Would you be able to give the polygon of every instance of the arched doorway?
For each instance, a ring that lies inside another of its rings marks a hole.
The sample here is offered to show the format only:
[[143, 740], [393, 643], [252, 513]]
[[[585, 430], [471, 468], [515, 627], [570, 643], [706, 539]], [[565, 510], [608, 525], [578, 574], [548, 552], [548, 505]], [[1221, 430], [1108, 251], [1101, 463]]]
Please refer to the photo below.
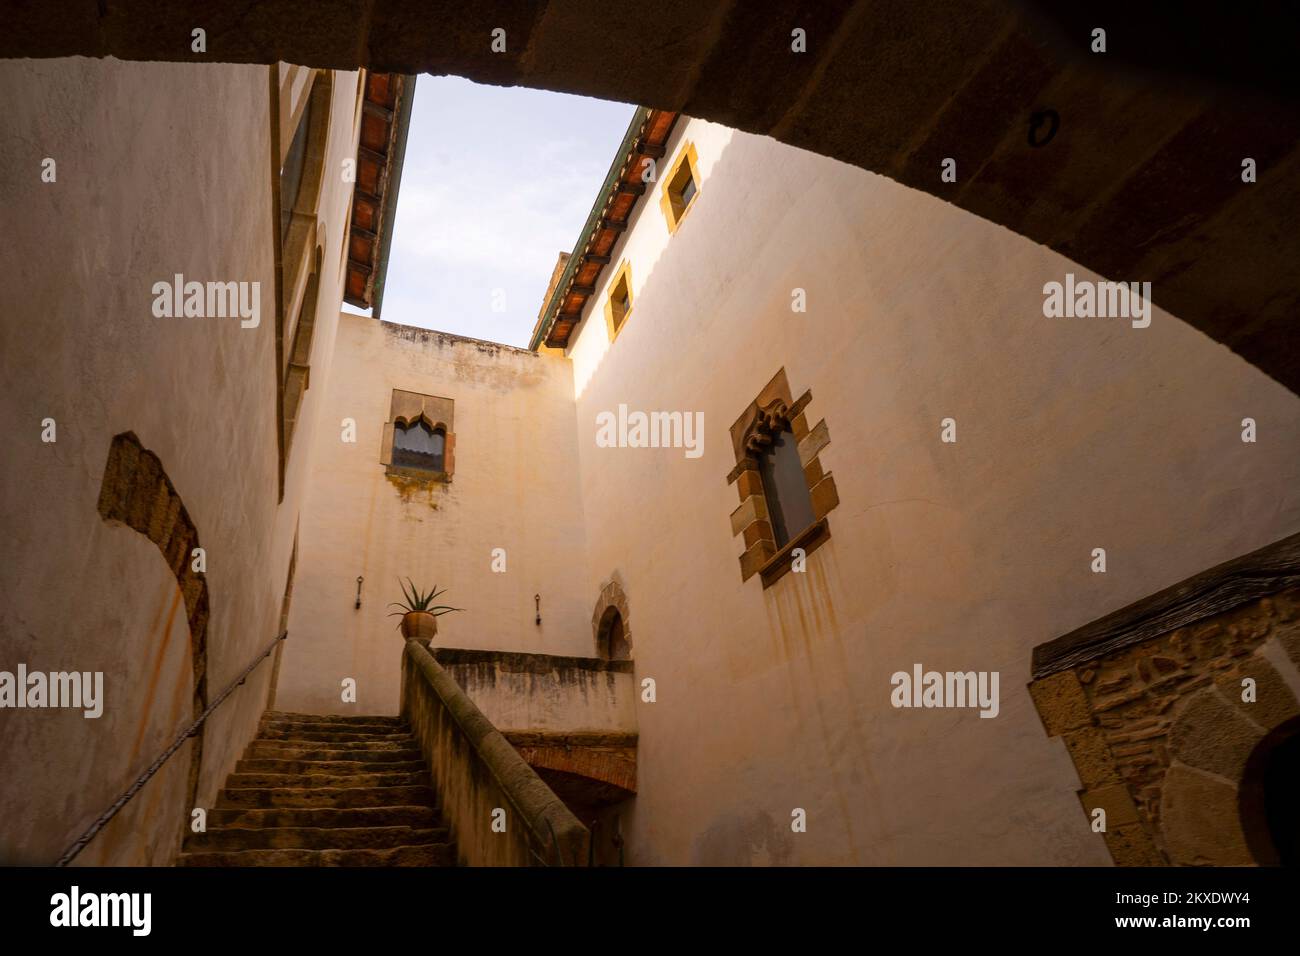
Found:
[[1296, 866], [1300, 861], [1300, 721], [1299, 717], [1273, 730], [1258, 743], [1247, 762], [1241, 785], [1239, 802], [1242, 824], [1248, 846], [1256, 861], [1262, 865]]

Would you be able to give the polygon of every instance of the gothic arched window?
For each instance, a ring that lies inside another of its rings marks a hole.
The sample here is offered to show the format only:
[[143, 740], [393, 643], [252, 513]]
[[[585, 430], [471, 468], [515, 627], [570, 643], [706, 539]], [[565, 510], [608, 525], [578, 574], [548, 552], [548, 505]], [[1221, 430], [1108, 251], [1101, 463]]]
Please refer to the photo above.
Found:
[[824, 419], [810, 429], [804, 411], [812, 397], [810, 391], [793, 400], [782, 368], [730, 428], [737, 462], [726, 480], [737, 485], [741, 504], [731, 515], [732, 534], [743, 536], [744, 552], [739, 558], [743, 581], [758, 572], [766, 589], [790, 570], [804, 571], [806, 558], [830, 536], [827, 514], [839, 503], [833, 477], [823, 470], [819, 455], [830, 439]]
[[758, 458], [763, 491], [777, 549], [782, 548], [794, 537], [812, 525], [815, 521], [811, 497], [792, 432], [786, 429], [773, 434], [771, 442]]
[[380, 462], [387, 467], [388, 474], [417, 480], [448, 484], [452, 481], [456, 466], [457, 439], [454, 420], [454, 401], [449, 398], [393, 389], [388, 420], [384, 423], [380, 451]]

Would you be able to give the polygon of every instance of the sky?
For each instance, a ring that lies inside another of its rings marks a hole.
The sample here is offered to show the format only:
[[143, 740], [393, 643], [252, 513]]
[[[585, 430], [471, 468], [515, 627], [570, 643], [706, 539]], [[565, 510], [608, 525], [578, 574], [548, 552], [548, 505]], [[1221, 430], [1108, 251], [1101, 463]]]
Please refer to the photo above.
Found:
[[417, 82], [382, 306], [383, 319], [527, 348], [557, 255], [573, 248], [633, 114], [634, 106], [557, 93], [474, 84], [462, 78], [421, 75]]

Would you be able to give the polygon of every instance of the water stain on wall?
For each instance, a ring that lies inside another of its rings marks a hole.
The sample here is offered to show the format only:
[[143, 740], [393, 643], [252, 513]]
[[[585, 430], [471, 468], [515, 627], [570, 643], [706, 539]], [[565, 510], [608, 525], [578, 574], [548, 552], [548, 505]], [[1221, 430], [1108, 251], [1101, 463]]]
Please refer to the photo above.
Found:
[[142, 697], [144, 703], [143, 708], [139, 715], [130, 760], [133, 765], [138, 756], [147, 729], [149, 725], [153, 702], [157, 699], [157, 686], [165, 660], [177, 613], [182, 604], [182, 593], [173, 581], [167, 581], [167, 588], [171, 593], [169, 605], [166, 598], [159, 606], [159, 611], [167, 607], [165, 620], [161, 628], [158, 627], [158, 614], [151, 626], [148, 646], [156, 649], [153, 665], [145, 692]]
[[788, 864], [792, 853], [791, 840], [792, 836], [765, 811], [756, 811], [750, 815], [742, 816], [729, 812], [720, 817], [696, 839], [692, 849], [692, 864], [715, 866], [779, 866]]

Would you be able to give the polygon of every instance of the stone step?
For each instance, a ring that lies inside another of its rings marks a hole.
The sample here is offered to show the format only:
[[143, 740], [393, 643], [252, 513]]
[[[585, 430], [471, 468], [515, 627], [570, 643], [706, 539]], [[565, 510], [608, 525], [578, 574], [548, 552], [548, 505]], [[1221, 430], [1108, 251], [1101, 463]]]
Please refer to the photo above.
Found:
[[405, 717], [394, 715], [321, 715], [290, 712], [267, 711], [263, 715], [263, 720], [311, 721], [335, 724], [362, 723], [386, 724], [393, 726], [405, 726], [406, 721]]
[[422, 759], [422, 754], [414, 742], [394, 741], [352, 741], [336, 742], [277, 740], [255, 739], [250, 744], [245, 756], [250, 758], [261, 757], [272, 759], [351, 759], [355, 756], [378, 760], [395, 759], [388, 754], [414, 754], [414, 757], [403, 757], [399, 759]]
[[422, 758], [404, 761], [382, 760], [370, 760], [359, 754], [355, 759], [343, 760], [317, 760], [250, 758], [242, 759], [237, 762], [235, 772], [241, 774], [271, 773], [276, 774], [336, 774], [381, 773], [425, 773], [426, 765]]
[[442, 822], [438, 809], [433, 805], [392, 805], [350, 808], [286, 808], [264, 809], [220, 808], [208, 810], [206, 819], [209, 828], [361, 828], [403, 826], [418, 829], [438, 828]]
[[348, 808], [423, 805], [431, 807], [436, 806], [436, 797], [430, 785], [416, 786], [363, 787], [330, 787], [316, 786], [304, 788], [264, 787], [241, 788], [228, 786], [219, 793], [216, 805], [218, 809], [321, 808]]
[[290, 729], [280, 729], [268, 727], [260, 730], [258, 736], [259, 740], [283, 740], [297, 742], [390, 742], [397, 742], [407, 747], [414, 746], [414, 739], [409, 732], [375, 733], [364, 733], [294, 730]]
[[276, 866], [450, 866], [458, 862], [449, 829], [442, 820], [427, 763], [404, 718], [389, 716], [340, 716], [269, 712], [263, 716], [257, 738], [251, 742], [207, 815], [207, 831], [188, 835], [176, 865], [208, 867]]
[[304, 773], [252, 773], [234, 772], [227, 778], [227, 787], [233, 789], [264, 788], [288, 789], [299, 788], [362, 788], [395, 787], [427, 785], [432, 782], [422, 767], [418, 772]]
[[259, 725], [260, 729], [290, 730], [329, 733], [362, 733], [366, 734], [405, 733], [411, 728], [404, 724], [397, 725], [393, 724], [363, 722], [335, 723], [307, 720], [268, 720], [264, 718]]
[[448, 844], [428, 844], [417, 846], [403, 846], [387, 849], [264, 849], [222, 852], [184, 852], [179, 855], [177, 864], [181, 866], [220, 867], [269, 866], [315, 867], [356, 866], [381, 867], [408, 866], [454, 866], [456, 862], [455, 848]]
[[185, 843], [184, 851], [189, 853], [262, 849], [383, 849], [449, 842], [449, 828], [443, 827], [418, 829], [407, 826], [382, 826], [376, 827], [209, 828], [205, 833], [190, 834]]

